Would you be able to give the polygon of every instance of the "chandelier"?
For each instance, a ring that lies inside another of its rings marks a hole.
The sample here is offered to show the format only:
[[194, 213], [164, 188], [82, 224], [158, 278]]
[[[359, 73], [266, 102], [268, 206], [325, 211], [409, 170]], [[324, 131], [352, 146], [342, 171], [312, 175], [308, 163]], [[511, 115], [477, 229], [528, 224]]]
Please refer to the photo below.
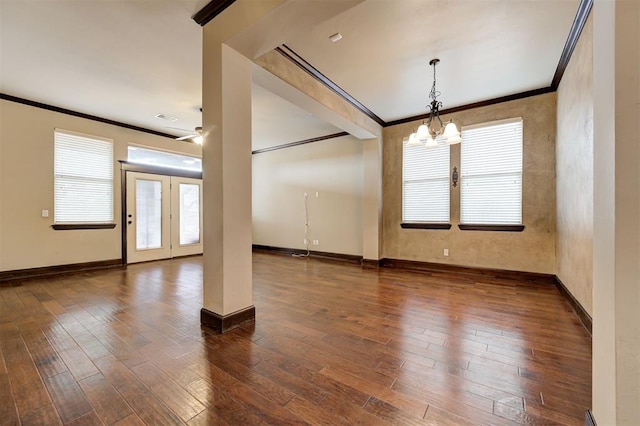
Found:
[[419, 126], [417, 130], [408, 137], [404, 139], [408, 146], [414, 146], [423, 145], [428, 148], [437, 147], [441, 141], [449, 145], [457, 144], [461, 142], [461, 135], [455, 123], [451, 120], [444, 124], [439, 115], [439, 110], [442, 106], [442, 102], [436, 99], [440, 96], [440, 92], [436, 90], [436, 65], [441, 61], [438, 59], [432, 59], [429, 63], [433, 68], [433, 84], [429, 96], [431, 100], [430, 104], [425, 107], [429, 110], [429, 118]]

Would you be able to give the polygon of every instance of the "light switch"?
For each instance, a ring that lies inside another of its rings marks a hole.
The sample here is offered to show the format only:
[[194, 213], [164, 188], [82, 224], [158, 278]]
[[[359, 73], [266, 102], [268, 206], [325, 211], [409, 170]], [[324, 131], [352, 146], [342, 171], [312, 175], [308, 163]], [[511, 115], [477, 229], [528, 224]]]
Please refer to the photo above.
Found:
[[49, 217], [49, 210], [44, 209], [44, 210], [41, 211], [41, 215], [44, 219], [45, 218]]

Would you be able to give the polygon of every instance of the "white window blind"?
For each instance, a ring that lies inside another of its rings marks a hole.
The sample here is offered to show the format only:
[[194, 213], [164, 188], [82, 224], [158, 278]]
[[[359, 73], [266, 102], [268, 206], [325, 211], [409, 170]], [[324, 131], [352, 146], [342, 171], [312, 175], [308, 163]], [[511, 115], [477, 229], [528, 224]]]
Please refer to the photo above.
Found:
[[54, 141], [54, 222], [58, 224], [69, 223], [109, 223], [114, 221], [113, 200], [113, 141], [56, 129]]
[[488, 224], [503, 225], [522, 224], [522, 187], [523, 127], [522, 118], [515, 118], [462, 128], [461, 161], [461, 224]]
[[429, 149], [422, 146], [408, 146], [404, 143], [403, 152], [403, 192], [402, 197], [404, 223], [450, 223], [450, 193], [449, 182], [450, 150], [448, 144]]

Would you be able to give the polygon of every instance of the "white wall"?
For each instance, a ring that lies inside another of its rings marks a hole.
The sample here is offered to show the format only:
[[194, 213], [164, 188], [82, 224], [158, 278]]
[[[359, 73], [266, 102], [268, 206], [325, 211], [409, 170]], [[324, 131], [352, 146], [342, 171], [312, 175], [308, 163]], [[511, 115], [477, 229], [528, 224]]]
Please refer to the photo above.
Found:
[[[166, 138], [8, 101], [0, 100], [0, 201], [0, 271], [4, 271], [114, 259], [121, 259], [120, 186], [120, 168], [118, 160], [127, 160], [127, 144], [132, 143], [200, 156], [200, 147], [188, 142], [179, 142]], [[114, 139], [114, 214], [116, 225], [115, 229], [58, 231], [52, 229], [54, 204], [53, 187], [53, 160], [54, 128], [59, 128]], [[42, 209], [50, 210], [49, 218], [41, 218]]]
[[309, 238], [319, 240], [319, 246], [310, 246], [310, 250], [357, 255], [362, 255], [362, 143], [351, 135], [253, 155], [253, 244], [278, 247], [303, 249], [305, 221], [304, 204], [304, 193], [308, 192]]

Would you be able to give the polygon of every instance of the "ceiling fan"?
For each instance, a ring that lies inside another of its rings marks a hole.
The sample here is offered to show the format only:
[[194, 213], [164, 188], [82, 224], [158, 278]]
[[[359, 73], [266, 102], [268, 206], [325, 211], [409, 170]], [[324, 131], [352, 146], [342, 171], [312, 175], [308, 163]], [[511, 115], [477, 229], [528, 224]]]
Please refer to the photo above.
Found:
[[181, 131], [186, 132], [191, 132], [190, 134], [183, 136], [175, 138], [176, 141], [191, 140], [198, 145], [202, 145], [203, 140], [202, 133], [202, 126], [197, 126], [193, 131], [185, 129], [172, 127], [167, 127], [168, 129], [172, 129]]

